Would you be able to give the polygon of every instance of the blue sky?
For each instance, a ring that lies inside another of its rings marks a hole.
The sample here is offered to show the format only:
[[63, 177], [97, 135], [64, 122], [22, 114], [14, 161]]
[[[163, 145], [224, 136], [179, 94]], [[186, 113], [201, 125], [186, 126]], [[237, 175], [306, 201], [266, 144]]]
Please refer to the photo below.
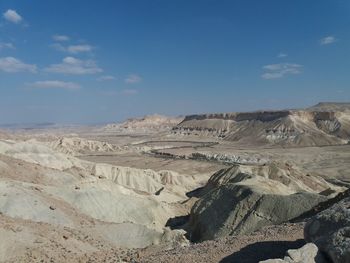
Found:
[[350, 101], [350, 2], [346, 0], [265, 0], [126, 0], [122, 1], [44, 0], [29, 1], [17, 0], [0, 0], [0, 123], [46, 122], [69, 123], [98, 123], [116, 121], [129, 117], [155, 113], [174, 115], [210, 112], [222, 112], [301, 107], [312, 105], [320, 101]]

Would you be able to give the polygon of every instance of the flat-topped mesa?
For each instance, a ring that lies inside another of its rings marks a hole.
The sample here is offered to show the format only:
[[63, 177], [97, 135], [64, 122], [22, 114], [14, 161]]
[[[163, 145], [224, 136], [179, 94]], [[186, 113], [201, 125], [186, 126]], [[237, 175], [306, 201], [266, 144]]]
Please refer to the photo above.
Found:
[[265, 121], [269, 121], [280, 118], [285, 117], [292, 113], [293, 112], [288, 110], [284, 110], [282, 111], [264, 111], [248, 112], [244, 112], [222, 113], [206, 114], [192, 115], [186, 116], [183, 122], [191, 120], [217, 119], [228, 120], [237, 121], [256, 120]]
[[180, 135], [193, 135], [217, 137], [229, 141], [237, 141], [245, 143], [279, 144], [288, 145], [313, 146], [346, 144], [350, 139], [350, 111], [334, 111], [318, 110], [311, 108], [305, 110], [258, 111], [254, 112], [204, 114], [186, 116], [184, 120], [173, 128], [173, 133]]

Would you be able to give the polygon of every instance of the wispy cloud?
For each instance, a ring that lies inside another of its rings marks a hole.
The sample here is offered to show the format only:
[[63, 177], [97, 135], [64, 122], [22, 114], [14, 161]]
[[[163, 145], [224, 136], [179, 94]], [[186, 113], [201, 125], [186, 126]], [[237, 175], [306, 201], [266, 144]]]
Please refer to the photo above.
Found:
[[115, 90], [108, 90], [110, 91], [106, 90], [101, 90], [100, 93], [101, 94], [105, 96], [115, 96], [120, 95], [120, 92]]
[[288, 54], [282, 52], [278, 54], [277, 57], [280, 58], [284, 58], [288, 56]]
[[93, 60], [82, 60], [72, 57], [67, 57], [62, 60], [62, 63], [58, 64], [54, 64], [46, 68], [45, 67], [45, 71], [54, 73], [73, 74], [77, 75], [90, 74], [94, 74], [102, 72], [103, 70], [97, 66], [96, 62]]
[[122, 94], [127, 95], [134, 95], [138, 94], [138, 90], [134, 89], [124, 89], [123, 91], [122, 89]]
[[69, 54], [76, 54], [84, 52], [89, 52], [93, 50], [93, 46], [85, 44], [83, 45], [70, 45], [66, 47], [59, 43], [56, 43], [49, 45], [53, 48], [59, 51], [71, 53]]
[[70, 53], [75, 54], [82, 52], [88, 52], [92, 51], [93, 47], [89, 45], [72, 45], [67, 47], [67, 51]]
[[334, 36], [327, 36], [321, 39], [320, 40], [320, 44], [323, 45], [328, 45], [334, 43], [338, 41]]
[[8, 43], [0, 42], [0, 50], [5, 49], [15, 49], [15, 47], [12, 43]]
[[65, 48], [62, 44], [58, 43], [53, 43], [55, 44], [51, 44], [50, 47], [56, 50], [64, 52], [66, 51], [66, 46]]
[[106, 76], [102, 76], [96, 79], [99, 81], [105, 81], [114, 80], [115, 78], [115, 77], [110, 75], [104, 75]]
[[54, 35], [53, 34], [52, 39], [59, 42], [69, 41], [71, 39], [67, 36], [65, 35], [61, 35], [55, 34], [57, 35]]
[[302, 71], [302, 65], [289, 63], [281, 63], [277, 64], [272, 64], [263, 66], [263, 70], [267, 71], [261, 75], [262, 78], [267, 79], [274, 79], [281, 78], [287, 75], [296, 74], [300, 74]]
[[71, 82], [67, 82], [56, 80], [47, 80], [45, 81], [37, 81], [33, 83], [28, 84], [30, 87], [44, 89], [53, 89], [53, 88], [57, 89], [61, 89], [76, 90], [81, 88], [81, 86], [79, 84]]
[[0, 70], [8, 73], [25, 72], [36, 73], [37, 71], [37, 66], [33, 64], [27, 64], [18, 59], [17, 59], [13, 57], [3, 57], [5, 58], [0, 58]]
[[3, 17], [8, 21], [16, 24], [20, 23], [23, 19], [22, 18], [15, 10], [9, 9], [3, 14]]
[[125, 81], [125, 83], [129, 84], [133, 84], [138, 83], [142, 81], [142, 79], [139, 75], [135, 74], [131, 74], [127, 76], [124, 81]]

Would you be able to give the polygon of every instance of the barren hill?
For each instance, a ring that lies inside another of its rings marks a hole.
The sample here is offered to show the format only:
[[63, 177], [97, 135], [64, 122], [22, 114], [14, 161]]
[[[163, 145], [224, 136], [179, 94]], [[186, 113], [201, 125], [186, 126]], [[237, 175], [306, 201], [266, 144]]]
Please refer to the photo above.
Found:
[[300, 146], [315, 146], [347, 144], [350, 137], [350, 111], [346, 110], [349, 104], [344, 103], [340, 104], [327, 104], [323, 103], [305, 110], [256, 111], [256, 112], [225, 113], [194, 115], [186, 116], [184, 120], [173, 129], [174, 134], [187, 135], [211, 136], [220, 138], [230, 141], [235, 141], [247, 144], [256, 143], [262, 144]]
[[[114, 148], [110, 145], [91, 141], [68, 138], [53, 142], [52, 144], [35, 140], [0, 140], [0, 210], [0, 231], [2, 238], [0, 242], [0, 262], [12, 259], [16, 262], [38, 262], [37, 258], [28, 259], [32, 250], [43, 258], [49, 255], [56, 258], [54, 262], [61, 257], [58, 247], [63, 247], [74, 251], [73, 259], [69, 261], [63, 259], [64, 262], [78, 262], [76, 258], [86, 253], [96, 252], [106, 247], [138, 248], [160, 243], [172, 243], [177, 238], [182, 238], [183, 233], [165, 228], [168, 219], [184, 212], [185, 206], [179, 207], [178, 203], [187, 199], [185, 193], [199, 186], [195, 178], [167, 170], [157, 171], [149, 169], [141, 169], [84, 161], [71, 155], [85, 150], [98, 152], [102, 150], [107, 152]], [[27, 259], [20, 259], [23, 255]], [[39, 249], [37, 243], [41, 244]]]
[[350, 111], [350, 103], [332, 102], [321, 102], [309, 108], [308, 109], [312, 111]]
[[170, 130], [172, 128], [182, 121], [184, 119], [181, 117], [171, 117], [155, 114], [153, 115], [148, 115], [141, 118], [132, 118], [125, 121], [121, 123], [113, 123], [107, 125], [102, 129], [106, 131], [131, 132], [150, 132]]
[[247, 234], [261, 228], [263, 225], [279, 224], [293, 218], [310, 209], [321, 201], [327, 200], [323, 193], [340, 191], [336, 187], [330, 184], [320, 177], [311, 175], [307, 176], [297, 169], [288, 164], [272, 163], [265, 166], [236, 165], [219, 171], [212, 176], [203, 190], [204, 194], [195, 204], [192, 208], [190, 217], [191, 239], [196, 241], [201, 240], [206, 240], [229, 235], [238, 234]]

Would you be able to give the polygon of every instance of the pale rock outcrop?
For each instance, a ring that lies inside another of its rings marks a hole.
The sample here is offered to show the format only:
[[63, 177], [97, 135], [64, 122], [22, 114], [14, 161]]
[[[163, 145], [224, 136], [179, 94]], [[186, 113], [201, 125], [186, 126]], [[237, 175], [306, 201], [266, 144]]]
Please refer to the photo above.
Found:
[[17, 141], [2, 140], [0, 143], [0, 153], [5, 155], [31, 163], [37, 164], [44, 167], [56, 169], [62, 171], [72, 169], [77, 169], [86, 176], [92, 175], [101, 179], [107, 179], [119, 185], [147, 193], [154, 194], [160, 191], [159, 199], [164, 196], [163, 201], [176, 201], [186, 198], [186, 192], [199, 186], [195, 178], [191, 176], [181, 175], [175, 172], [163, 170], [158, 172], [148, 169], [141, 169], [118, 166], [107, 164], [84, 161], [68, 154], [65, 154], [49, 147], [44, 143], [39, 142], [35, 140], [15, 142]]
[[184, 119], [181, 117], [171, 117], [155, 114], [153, 115], [148, 115], [141, 118], [132, 118], [125, 121], [121, 123], [115, 123], [109, 124], [101, 129], [106, 132], [137, 133], [150, 133], [164, 131], [168, 131]]
[[71, 155], [75, 156], [80, 155], [86, 153], [100, 153], [121, 151], [123, 147], [120, 147], [104, 142], [89, 140], [77, 137], [63, 137], [56, 140], [47, 142], [46, 145], [47, 145], [54, 150], [62, 153]]
[[74, 167], [81, 167], [80, 163], [77, 159], [71, 158], [67, 155], [62, 153], [57, 152], [43, 144], [36, 141], [37, 140], [24, 141], [20, 141], [0, 140], [0, 154], [2, 154], [31, 163], [42, 165], [42, 166], [55, 169], [62, 170], [68, 169]]
[[259, 156], [255, 156], [250, 154], [238, 155], [218, 153], [206, 152], [196, 152], [191, 154], [188, 158], [190, 159], [199, 160], [214, 161], [227, 164], [264, 164], [268, 163], [269, 160], [266, 158], [262, 158]]
[[298, 249], [291, 249], [287, 251], [287, 255], [282, 259], [271, 259], [258, 262], [260, 263], [326, 263], [326, 262], [322, 255], [319, 254], [318, 249], [316, 245], [312, 243], [309, 243]]
[[[7, 175], [0, 182], [0, 211], [2, 215], [19, 220], [26, 220], [40, 224], [44, 223], [54, 226], [67, 227], [74, 229], [87, 228], [98, 236], [117, 246], [132, 248], [139, 247], [144, 247], [154, 244], [174, 244], [185, 243], [184, 233], [180, 231], [175, 231], [165, 228], [168, 219], [179, 215], [184, 210], [179, 210], [178, 206], [172, 204], [187, 199], [185, 194], [188, 190], [199, 186], [194, 177], [183, 175], [169, 171], [160, 171], [146, 170], [85, 161], [51, 148], [44, 143], [33, 140], [27, 141], [18, 141], [0, 140], [0, 171]], [[16, 165], [20, 167], [30, 167], [27, 177], [31, 177], [26, 183], [15, 179], [17, 175], [12, 172]]]

